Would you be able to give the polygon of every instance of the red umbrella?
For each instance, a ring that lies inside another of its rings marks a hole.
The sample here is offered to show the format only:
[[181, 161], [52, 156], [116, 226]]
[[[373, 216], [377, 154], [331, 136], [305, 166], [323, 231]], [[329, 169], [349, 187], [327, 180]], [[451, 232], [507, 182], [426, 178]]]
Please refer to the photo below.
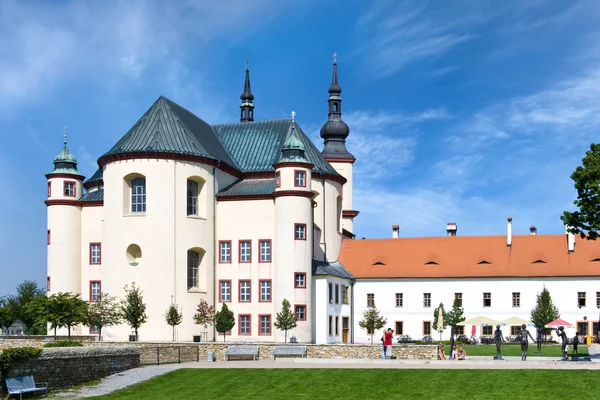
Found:
[[476, 335], [476, 327], [477, 326], [473, 325], [471, 331], [471, 335], [472, 337]]
[[562, 326], [566, 328], [571, 328], [574, 326], [560, 318], [553, 321], [552, 321], [545, 325], [546, 328], [557, 328], [560, 326]]

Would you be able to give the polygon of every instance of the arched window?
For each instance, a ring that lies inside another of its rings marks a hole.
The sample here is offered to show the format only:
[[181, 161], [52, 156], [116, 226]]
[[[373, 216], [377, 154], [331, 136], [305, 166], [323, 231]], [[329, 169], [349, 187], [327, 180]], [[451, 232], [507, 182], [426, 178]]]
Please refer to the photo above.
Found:
[[334, 112], [338, 112], [338, 103], [333, 103], [333, 110]]
[[146, 183], [145, 178], [136, 178], [131, 181], [131, 213], [146, 213]]
[[199, 185], [196, 181], [188, 180], [187, 183], [187, 215], [198, 215], [198, 205]]
[[187, 263], [188, 290], [192, 288], [197, 288], [199, 285], [199, 280], [198, 278], [199, 274], [200, 258], [200, 254], [193, 250], [188, 250], [188, 254]]
[[338, 232], [342, 232], [342, 216], [343, 212], [342, 207], [342, 197], [338, 195], [337, 200], [337, 211], [336, 215], [337, 219], [336, 224], [337, 222], [337, 230]]

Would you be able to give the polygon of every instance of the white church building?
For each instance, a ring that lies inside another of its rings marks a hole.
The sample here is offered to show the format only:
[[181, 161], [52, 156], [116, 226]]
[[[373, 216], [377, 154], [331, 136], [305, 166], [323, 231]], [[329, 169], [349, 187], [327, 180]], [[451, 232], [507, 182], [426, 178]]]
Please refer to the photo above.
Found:
[[[321, 130], [323, 149], [319, 151], [293, 118], [255, 121], [249, 73], [247, 68], [239, 122], [212, 126], [168, 98], [160, 97], [123, 137], [98, 159], [99, 170], [87, 180], [77, 171], [77, 160], [67, 148], [66, 137], [63, 150], [54, 158], [54, 170], [48, 174], [47, 293], [78, 292], [85, 301], [98, 301], [102, 293], [123, 297], [125, 284], [142, 288], [148, 320], [139, 330], [140, 341], [172, 340], [172, 328], [165, 322], [164, 313], [173, 302], [183, 311], [183, 323], [176, 328], [178, 341], [191, 341], [205, 330], [192, 320], [201, 299], [220, 310], [224, 302], [234, 312], [236, 322], [228, 340], [283, 341], [283, 333], [273, 325], [284, 298], [290, 302], [297, 318], [297, 327], [288, 333], [302, 343], [364, 343], [371, 337], [358, 324], [366, 307], [374, 303], [398, 335], [407, 334], [416, 339], [437, 333], [432, 331], [433, 309], [442, 301], [448, 310], [455, 298], [462, 298], [466, 318], [483, 315], [499, 319], [515, 316], [527, 319], [538, 292], [546, 285], [563, 316], [580, 330], [596, 331], [600, 304], [600, 246], [594, 242], [578, 241], [568, 235], [512, 235], [510, 222], [507, 236], [459, 237], [455, 225], [449, 225], [447, 236], [428, 238], [399, 238], [397, 226], [391, 239], [355, 239], [353, 220], [359, 213], [353, 207], [353, 156], [344, 146], [350, 128], [343, 122], [337, 65], [334, 61], [327, 120]], [[125, 324], [103, 329], [103, 340], [127, 340], [132, 330]], [[98, 334], [94, 328], [79, 326], [74, 334]], [[477, 335], [491, 335], [489, 327], [477, 327]], [[215, 339], [212, 328], [202, 340]]]

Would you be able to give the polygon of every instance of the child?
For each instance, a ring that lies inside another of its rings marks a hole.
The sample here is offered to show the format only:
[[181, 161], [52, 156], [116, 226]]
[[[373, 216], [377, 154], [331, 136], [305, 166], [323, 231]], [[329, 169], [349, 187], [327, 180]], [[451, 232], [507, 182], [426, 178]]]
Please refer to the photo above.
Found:
[[452, 347], [451, 351], [451, 355], [450, 360], [457, 360], [458, 353], [457, 348], [455, 343]]
[[463, 346], [461, 346], [458, 351], [458, 360], [465, 360], [467, 359], [466, 355], [466, 351]]
[[438, 355], [439, 359], [442, 360], [446, 360], [445, 351], [445, 349], [443, 345], [442, 345], [439, 350]]
[[578, 339], [579, 332], [576, 332], [576, 333], [573, 339], [573, 351], [572, 355], [578, 355], [578, 351], [579, 337]]

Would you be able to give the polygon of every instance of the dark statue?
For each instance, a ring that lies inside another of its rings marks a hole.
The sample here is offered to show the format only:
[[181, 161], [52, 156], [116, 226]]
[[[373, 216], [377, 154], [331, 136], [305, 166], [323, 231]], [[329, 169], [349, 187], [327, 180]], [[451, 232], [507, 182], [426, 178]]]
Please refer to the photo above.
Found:
[[522, 324], [521, 329], [521, 330], [517, 336], [517, 337], [521, 344], [521, 353], [522, 361], [526, 361], [528, 349], [528, 338], [531, 338], [532, 341], [536, 341], [535, 340], [531, 335], [527, 329], [525, 324]]
[[537, 353], [541, 353], [541, 346], [543, 335], [544, 330], [540, 327], [536, 327], [537, 335]]
[[494, 334], [494, 338], [496, 346], [497, 354], [494, 358], [494, 360], [503, 360], [502, 356], [501, 355], [501, 342], [506, 340], [503, 337], [502, 332], [500, 328], [500, 325], [497, 325]]
[[567, 343], [567, 336], [565, 332], [564, 333], [564, 328], [565, 327], [561, 326], [557, 329], [557, 333], [558, 337], [562, 339], [561, 348], [561, 352], [563, 356], [563, 360], [567, 360], [568, 358], [566, 349]]

